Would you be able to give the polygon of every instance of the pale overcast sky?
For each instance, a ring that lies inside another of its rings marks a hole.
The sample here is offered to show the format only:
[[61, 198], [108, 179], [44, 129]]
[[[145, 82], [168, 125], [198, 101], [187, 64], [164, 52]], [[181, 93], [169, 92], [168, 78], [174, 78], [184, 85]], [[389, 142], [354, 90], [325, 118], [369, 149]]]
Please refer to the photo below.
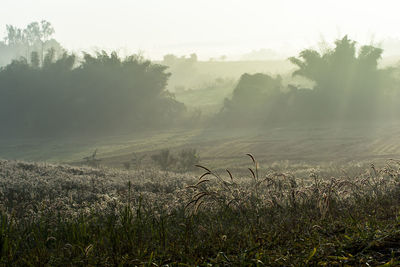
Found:
[[376, 43], [389, 38], [396, 40], [400, 38], [400, 1], [332, 0], [273, 0], [248, 0], [244, 1], [228, 0], [108, 0], [1, 0], [0, 17], [0, 37], [4, 36], [6, 23], [22, 27], [33, 21], [47, 20], [51, 22], [56, 30], [55, 38], [67, 48], [75, 50], [95, 47], [109, 49], [119, 49], [124, 48], [129, 51], [143, 50], [146, 56], [158, 58], [167, 53], [186, 54], [196, 52], [202, 59], [214, 56], [239, 54], [262, 48], [271, 48], [286, 54], [308, 47], [316, 46], [322, 36], [329, 42], [344, 34], [349, 34], [351, 38], [363, 43], [368, 43], [373, 39]]

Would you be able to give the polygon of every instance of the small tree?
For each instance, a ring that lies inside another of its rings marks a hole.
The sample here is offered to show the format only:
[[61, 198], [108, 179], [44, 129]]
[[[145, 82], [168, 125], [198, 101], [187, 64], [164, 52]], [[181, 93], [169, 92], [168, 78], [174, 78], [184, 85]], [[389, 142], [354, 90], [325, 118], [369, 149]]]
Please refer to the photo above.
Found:
[[93, 167], [99, 167], [99, 165], [101, 160], [97, 158], [96, 157], [97, 153], [97, 149], [96, 148], [92, 155], [88, 156], [83, 158], [86, 162], [87, 165]]

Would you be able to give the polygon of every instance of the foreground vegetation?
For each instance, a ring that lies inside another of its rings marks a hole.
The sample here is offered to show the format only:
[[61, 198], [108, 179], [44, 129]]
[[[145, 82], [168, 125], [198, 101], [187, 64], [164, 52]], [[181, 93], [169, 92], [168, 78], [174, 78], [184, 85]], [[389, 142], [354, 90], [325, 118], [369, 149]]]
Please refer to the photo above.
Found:
[[201, 166], [205, 173], [200, 177], [153, 170], [127, 171], [70, 167], [66, 166], [7, 161], [0, 161], [0, 197], [1, 209], [0, 232], [1, 264], [9, 266], [49, 266], [104, 265], [108, 266], [147, 265], [177, 265], [181, 263], [192, 265], [266, 265], [270, 266], [333, 265], [395, 265], [400, 263], [400, 243], [399, 190], [400, 174], [398, 162], [392, 161], [378, 170], [374, 165], [362, 172], [352, 169], [343, 170], [341, 174], [331, 178], [332, 173], [313, 171], [307, 178], [294, 173], [268, 171], [263, 176], [254, 158], [250, 155], [253, 164], [248, 176], [237, 178], [229, 172], [223, 175]]

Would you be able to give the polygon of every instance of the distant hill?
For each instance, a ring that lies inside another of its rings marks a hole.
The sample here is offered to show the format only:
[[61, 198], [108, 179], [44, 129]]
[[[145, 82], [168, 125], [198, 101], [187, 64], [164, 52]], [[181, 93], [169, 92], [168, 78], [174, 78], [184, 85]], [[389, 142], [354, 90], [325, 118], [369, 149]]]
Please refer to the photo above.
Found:
[[201, 89], [211, 82], [218, 78], [238, 80], [243, 73], [267, 73], [272, 75], [290, 73], [295, 67], [287, 60], [265, 60], [263, 61], [203, 61], [187, 62], [183, 61], [172, 65], [162, 61], [157, 62], [155, 63], [164, 64], [170, 67], [168, 70], [172, 75], [168, 83], [168, 90], [174, 92], [177, 88], [192, 89]]

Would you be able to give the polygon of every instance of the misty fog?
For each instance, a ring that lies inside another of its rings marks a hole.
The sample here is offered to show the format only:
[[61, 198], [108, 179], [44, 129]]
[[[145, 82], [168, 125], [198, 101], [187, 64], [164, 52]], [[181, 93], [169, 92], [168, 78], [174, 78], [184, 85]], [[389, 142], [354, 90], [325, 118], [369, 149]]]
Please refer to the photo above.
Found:
[[400, 266], [400, 59], [399, 4], [395, 1], [270, 1], [252, 0], [186, 1], [132, 0], [100, 1], [5, 0], [0, 9], [0, 266]]

